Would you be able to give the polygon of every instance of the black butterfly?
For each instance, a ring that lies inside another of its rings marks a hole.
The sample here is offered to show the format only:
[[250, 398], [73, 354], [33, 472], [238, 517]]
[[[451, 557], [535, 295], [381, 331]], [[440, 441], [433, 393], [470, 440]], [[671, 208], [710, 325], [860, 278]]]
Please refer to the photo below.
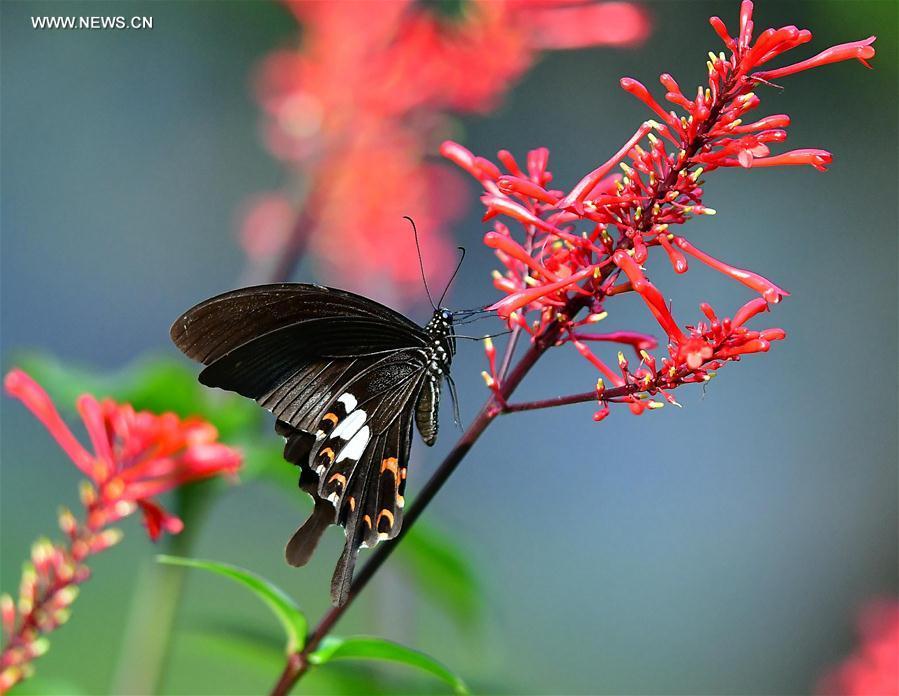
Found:
[[285, 558], [294, 567], [306, 564], [326, 527], [335, 523], [345, 528], [346, 544], [331, 582], [331, 601], [338, 607], [346, 601], [359, 548], [395, 537], [401, 529], [405, 485], [414, 421], [427, 446], [435, 442], [438, 429], [438, 409], [442, 380], [446, 378], [455, 397], [449, 371], [456, 348], [452, 312], [438, 307], [424, 328], [395, 311], [372, 300], [345, 291], [312, 284], [279, 284], [246, 288], [219, 295], [188, 310], [171, 327], [172, 341], [188, 356], [206, 365], [198, 378], [203, 385], [230, 390], [253, 399], [276, 416], [276, 431], [285, 437], [284, 458], [300, 467], [299, 486], [314, 497], [314, 511], [288, 542]]

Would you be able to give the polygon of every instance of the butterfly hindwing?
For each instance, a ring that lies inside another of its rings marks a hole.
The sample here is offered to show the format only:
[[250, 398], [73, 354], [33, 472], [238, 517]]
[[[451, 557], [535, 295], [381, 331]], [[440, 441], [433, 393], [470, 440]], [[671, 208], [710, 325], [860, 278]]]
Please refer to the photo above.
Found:
[[379, 434], [371, 447], [367, 450], [357, 466], [342, 507], [338, 513], [338, 521], [346, 530], [346, 543], [335, 570], [331, 586], [331, 600], [337, 606], [343, 605], [347, 598], [359, 548], [375, 546], [380, 540], [393, 538], [400, 532], [402, 525], [402, 492], [405, 486], [405, 476], [411, 444], [411, 412], [407, 409], [396, 418], [386, 432]]
[[[426, 357], [419, 349], [368, 358], [365, 367], [353, 370], [350, 378], [344, 369], [338, 385], [330, 384], [331, 400], [293, 424], [283, 420], [287, 414], [282, 411], [278, 425], [279, 431], [287, 435], [285, 458], [301, 466], [301, 487], [314, 496], [315, 504], [313, 514], [293, 536], [287, 547], [287, 560], [294, 566], [307, 562], [323, 531], [331, 523], [341, 524], [347, 533], [345, 549], [335, 574], [333, 601], [345, 600], [359, 548], [375, 546], [381, 539], [394, 537], [401, 529], [404, 484], [411, 441], [412, 412], [426, 378]], [[312, 440], [302, 437], [308, 431]]]

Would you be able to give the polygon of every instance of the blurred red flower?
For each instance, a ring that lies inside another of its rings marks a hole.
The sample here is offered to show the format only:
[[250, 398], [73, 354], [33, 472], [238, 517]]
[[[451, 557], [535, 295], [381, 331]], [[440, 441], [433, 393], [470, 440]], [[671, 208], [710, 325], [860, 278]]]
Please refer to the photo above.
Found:
[[32, 673], [31, 662], [49, 647], [45, 635], [66, 621], [80, 584], [91, 576], [86, 559], [118, 543], [122, 532], [108, 526], [140, 509], [149, 537], [156, 541], [163, 532], [178, 533], [184, 527], [180, 519], [164, 510], [154, 499], [157, 495], [194, 481], [237, 472], [242, 460], [238, 451], [217, 442], [216, 428], [197, 418], [183, 420], [171, 413], [158, 415], [143, 411], [137, 413], [131, 406], [83, 394], [76, 403], [94, 451], [87, 450], [70, 431], [46, 392], [22, 370], [12, 370], [3, 381], [8, 393], [21, 401], [51, 434], [70, 459], [90, 479], [81, 488], [81, 500], [85, 507], [85, 520], [81, 523], [67, 508], [59, 512], [59, 526], [68, 539], [64, 544], [42, 539], [33, 545], [31, 559], [23, 569], [17, 604], [8, 594], [0, 595], [0, 610], [5, 642], [0, 658], [0, 694]]
[[[264, 131], [269, 150], [296, 170], [300, 183], [281, 194], [282, 200], [303, 211], [280, 251], [293, 252], [307, 245], [344, 284], [366, 287], [389, 280], [400, 292], [421, 291], [414, 246], [408, 242], [408, 228], [400, 219], [410, 214], [427, 233], [422, 238], [424, 260], [430, 272], [444, 267], [451, 247], [442, 230], [460, 214], [465, 192], [452, 170], [426, 159], [449, 128], [448, 112], [488, 112], [544, 50], [599, 45], [632, 45], [645, 39], [649, 26], [646, 14], [631, 3], [581, 0], [565, 3], [513, 0], [462, 0], [454, 12], [441, 12], [441, 4], [398, 0], [348, 0], [341, 2], [287, 1], [302, 30], [301, 47], [272, 53], [262, 66], [256, 87], [265, 114]], [[249, 212], [240, 237], [250, 254], [266, 246], [254, 239], [281, 237], [266, 230], [270, 216]], [[398, 244], [391, 236], [404, 235]]]
[[899, 601], [892, 598], [872, 601], [861, 611], [858, 621], [858, 630], [861, 640], [859, 648], [841, 664], [829, 672], [819, 681], [817, 692], [820, 696], [899, 696]]

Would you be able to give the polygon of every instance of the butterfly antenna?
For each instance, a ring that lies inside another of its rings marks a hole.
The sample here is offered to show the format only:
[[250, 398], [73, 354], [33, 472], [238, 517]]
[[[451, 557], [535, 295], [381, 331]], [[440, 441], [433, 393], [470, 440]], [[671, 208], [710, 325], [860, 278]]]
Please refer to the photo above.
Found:
[[435, 312], [437, 308], [434, 303], [430, 292], [425, 274], [418, 232], [414, 220], [409, 216], [403, 216], [404, 219], [408, 220], [412, 227], [417, 251], [421, 275], [428, 299]]
[[466, 252], [464, 247], [459, 246], [457, 248], [461, 253], [458, 263], [445, 288], [437, 305], [442, 305], [444, 299], [448, 291], [459, 271], [464, 260]]
[[479, 307], [475, 308], [460, 310], [456, 310], [452, 312], [454, 317], [459, 317], [463, 320], [466, 320], [476, 315], [481, 314], [492, 311], [487, 307]]
[[477, 336], [462, 335], [454, 333], [450, 335], [452, 338], [474, 340], [481, 341], [487, 338], [493, 338], [505, 335], [512, 333], [511, 329], [495, 333]]

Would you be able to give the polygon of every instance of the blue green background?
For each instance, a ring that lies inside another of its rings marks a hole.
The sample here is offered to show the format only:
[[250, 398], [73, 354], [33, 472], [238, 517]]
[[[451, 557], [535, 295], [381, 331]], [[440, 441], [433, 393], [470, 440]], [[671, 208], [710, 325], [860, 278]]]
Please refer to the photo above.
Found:
[[[896, 3], [890, 2], [777, 2], [757, 5], [756, 27], [796, 24], [814, 30], [813, 46], [796, 51], [802, 58], [833, 44], [879, 34], [873, 72], [849, 62], [784, 79], [785, 91], [761, 89], [762, 113], [790, 113], [790, 147], [822, 147], [835, 153], [826, 175], [807, 168], [719, 171], [708, 177], [706, 201], [719, 215], [694, 221], [684, 230], [702, 249], [773, 279], [793, 294], [759, 322], [786, 328], [789, 340], [725, 369], [705, 390], [684, 388], [676, 395], [683, 405], [634, 418], [624, 408], [594, 425], [591, 404], [503, 418], [488, 431], [425, 515], [428, 523], [453, 537], [480, 577], [481, 621], [464, 628], [435, 605], [397, 564], [387, 565], [338, 629], [390, 637], [435, 655], [467, 678], [476, 691], [494, 693], [807, 694], [823, 670], [853, 649], [855, 612], [870, 596], [897, 595], [897, 199]], [[265, 53], [296, 38], [295, 24], [283, 7], [261, 2], [78, 3], [2, 3], [2, 343], [4, 371], [28, 348], [104, 369], [116, 369], [149, 352], [175, 353], [166, 336], [170, 323], [185, 307], [237, 284], [245, 261], [235, 241], [236, 211], [248, 195], [281, 185], [285, 173], [261, 146], [251, 73]], [[704, 80], [706, 51], [721, 48], [706, 19], [716, 13], [734, 25], [738, 2], [650, 3], [654, 35], [638, 50], [594, 49], [546, 56], [491, 116], [460, 119], [459, 138], [479, 155], [547, 145], [557, 182], [568, 186], [619, 148], [648, 113], [616, 84], [626, 74], [654, 86], [659, 72], [671, 72], [683, 87]], [[125, 544], [96, 559], [94, 575], [38, 668], [34, 691], [105, 693], [125, 682], [115, 671], [126, 625], [155, 551], [135, 522], [127, 523]], [[275, 622], [251, 596], [213, 576], [191, 574], [162, 691], [175, 694], [257, 693], [271, 686], [280, 666], [267, 652], [227, 651], [209, 636], [237, 627], [247, 634], [278, 637]], [[229, 489], [216, 500], [193, 553], [249, 567], [283, 586], [314, 619], [327, 607], [327, 581], [343, 536], [334, 528], [309, 568], [296, 572], [282, 563], [282, 546], [305, 508], [269, 485], [253, 482]], [[13, 592], [31, 540], [53, 531], [58, 504], [76, 505], [76, 470], [20, 405], [2, 400], [2, 589]], [[700, 300], [728, 312], [750, 297], [746, 290], [701, 267], [678, 279], [659, 258], [649, 268], [683, 322], [697, 318]], [[400, 668], [326, 668], [309, 680], [310, 693], [439, 691], [441, 686]], [[496, 297], [488, 276], [496, 261], [479, 242], [483, 228], [475, 205], [454, 232], [470, 254], [449, 299], [453, 306], [475, 306]], [[590, 389], [596, 374], [567, 349], [543, 361], [520, 392], [534, 398]], [[147, 32], [33, 32], [30, 15], [153, 15], [155, 28]], [[485, 397], [482, 350], [467, 342], [454, 365], [463, 415], [470, 420]], [[456, 437], [448, 409], [434, 450], [415, 444], [412, 488], [426, 480]], [[630, 297], [613, 306], [607, 326], [652, 329], [645, 307]], [[327, 281], [307, 262], [296, 279]], [[398, 222], [396, 244], [408, 244], [407, 230]]]

